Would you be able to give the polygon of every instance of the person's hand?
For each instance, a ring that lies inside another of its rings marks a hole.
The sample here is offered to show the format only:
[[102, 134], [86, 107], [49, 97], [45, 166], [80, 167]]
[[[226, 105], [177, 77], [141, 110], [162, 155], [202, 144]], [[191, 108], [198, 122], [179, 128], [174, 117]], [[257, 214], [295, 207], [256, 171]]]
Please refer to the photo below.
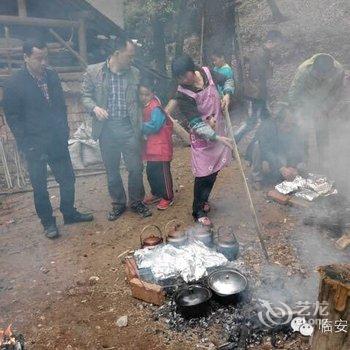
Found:
[[94, 113], [97, 119], [101, 121], [108, 119], [108, 112], [104, 109], [100, 107], [96, 106], [95, 106], [93, 110]]
[[216, 130], [216, 121], [214, 117], [215, 116], [211, 116], [207, 118], [207, 122], [212, 129], [215, 130]]
[[284, 179], [288, 181], [293, 181], [297, 174], [297, 173], [294, 168], [284, 167], [283, 166], [280, 170], [280, 172]]
[[222, 99], [221, 102], [221, 106], [222, 110], [228, 109], [230, 102], [230, 96], [229, 94], [225, 94]]
[[230, 138], [222, 136], [217, 136], [217, 141], [224, 143], [224, 144], [232, 150], [233, 150], [233, 142]]
[[298, 175], [298, 171], [297, 169], [292, 167], [288, 167], [289, 170], [291, 175], [293, 178], [293, 179]]

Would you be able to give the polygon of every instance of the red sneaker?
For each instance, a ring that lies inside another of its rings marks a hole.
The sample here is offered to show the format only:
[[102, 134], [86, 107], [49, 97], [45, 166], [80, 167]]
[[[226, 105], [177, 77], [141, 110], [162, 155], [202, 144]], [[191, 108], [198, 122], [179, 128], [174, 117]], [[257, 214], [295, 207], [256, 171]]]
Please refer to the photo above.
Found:
[[157, 209], [160, 210], [165, 210], [169, 208], [169, 205], [170, 207], [173, 203], [173, 200], [171, 200], [161, 199], [158, 205], [157, 204]]
[[144, 204], [149, 205], [155, 204], [157, 203], [162, 199], [159, 197], [155, 196], [151, 194], [146, 196], [145, 195], [143, 202]]

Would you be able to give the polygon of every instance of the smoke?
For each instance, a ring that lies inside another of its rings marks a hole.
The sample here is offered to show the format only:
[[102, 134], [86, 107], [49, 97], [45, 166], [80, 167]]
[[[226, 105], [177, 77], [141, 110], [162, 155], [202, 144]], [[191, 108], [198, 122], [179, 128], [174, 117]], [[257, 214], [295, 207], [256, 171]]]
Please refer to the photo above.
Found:
[[295, 230], [291, 234], [288, 240], [291, 245], [295, 247], [299, 273], [291, 273], [289, 268], [271, 264], [264, 265], [261, 272], [261, 285], [253, 292], [258, 299], [266, 299], [273, 303], [285, 302], [291, 307], [296, 305], [299, 301], [313, 303], [317, 300], [319, 281], [319, 275], [316, 267], [338, 263], [349, 263], [349, 255], [334, 248], [334, 241], [329, 238], [324, 232], [320, 232], [318, 228], [306, 226], [300, 222]]

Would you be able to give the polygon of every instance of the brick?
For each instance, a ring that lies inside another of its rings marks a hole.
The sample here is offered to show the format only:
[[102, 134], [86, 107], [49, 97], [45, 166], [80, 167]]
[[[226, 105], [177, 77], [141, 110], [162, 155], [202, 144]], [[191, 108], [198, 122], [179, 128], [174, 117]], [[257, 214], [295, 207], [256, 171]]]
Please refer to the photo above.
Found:
[[268, 197], [269, 198], [275, 201], [280, 204], [286, 205], [289, 203], [290, 197], [286, 195], [279, 193], [277, 190], [273, 189], [275, 190], [270, 190], [267, 195]]
[[125, 261], [125, 271], [127, 280], [130, 284], [130, 281], [134, 278], [138, 278], [139, 276], [137, 267], [135, 262], [133, 258], [126, 258]]
[[165, 300], [165, 294], [162, 287], [158, 285], [144, 282], [137, 278], [130, 279], [131, 292], [133, 297], [158, 306], [163, 305]]

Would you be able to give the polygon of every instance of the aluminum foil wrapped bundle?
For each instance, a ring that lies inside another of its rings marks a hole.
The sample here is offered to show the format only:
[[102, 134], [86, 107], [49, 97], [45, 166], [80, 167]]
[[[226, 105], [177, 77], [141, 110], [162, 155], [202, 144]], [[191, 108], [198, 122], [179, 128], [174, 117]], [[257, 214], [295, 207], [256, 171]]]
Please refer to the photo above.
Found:
[[174, 277], [181, 276], [185, 282], [195, 281], [206, 275], [208, 267], [209, 268], [225, 265], [228, 261], [222, 254], [214, 251], [207, 247], [202, 242], [194, 241], [177, 249], [170, 244], [157, 246], [154, 248], [145, 248], [135, 251], [134, 256], [137, 264], [139, 268], [150, 268], [155, 278], [159, 280], [163, 280]]
[[294, 180], [292, 181], [284, 181], [281, 183], [275, 186], [275, 189], [279, 192], [286, 195], [287, 194], [297, 191], [297, 190], [306, 186], [306, 180], [300, 176], [296, 176]]
[[296, 197], [304, 199], [308, 201], [312, 201], [319, 197], [320, 195], [320, 194], [310, 189], [306, 188], [302, 189], [295, 194]]
[[333, 182], [329, 181], [326, 176], [313, 174], [310, 173], [307, 179], [307, 187], [320, 195], [324, 195], [328, 193], [332, 190], [333, 184]]

